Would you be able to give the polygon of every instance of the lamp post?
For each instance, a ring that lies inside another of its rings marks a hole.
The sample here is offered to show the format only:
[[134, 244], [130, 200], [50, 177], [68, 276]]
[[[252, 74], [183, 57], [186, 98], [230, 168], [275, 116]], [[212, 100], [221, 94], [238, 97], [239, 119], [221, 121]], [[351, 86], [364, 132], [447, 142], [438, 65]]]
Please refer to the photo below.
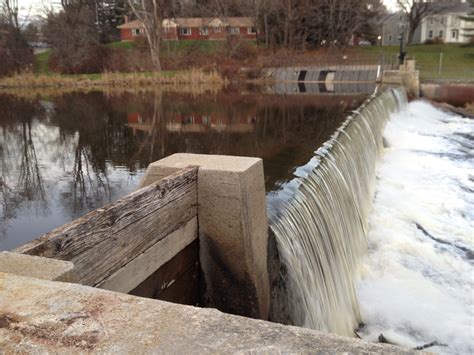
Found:
[[405, 26], [402, 26], [402, 30], [399, 36], [400, 45], [399, 56], [398, 55], [399, 60], [399, 64], [402, 65], [404, 64], [404, 59], [406, 55], [406, 52], [404, 52], [404, 44], [405, 30]]

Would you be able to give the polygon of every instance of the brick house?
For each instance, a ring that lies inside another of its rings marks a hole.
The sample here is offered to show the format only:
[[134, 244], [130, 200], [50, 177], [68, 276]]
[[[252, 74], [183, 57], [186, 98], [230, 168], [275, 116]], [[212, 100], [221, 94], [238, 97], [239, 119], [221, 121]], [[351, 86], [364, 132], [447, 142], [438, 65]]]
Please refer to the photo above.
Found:
[[[223, 40], [232, 35], [239, 36], [244, 39], [255, 40], [257, 37], [257, 31], [253, 19], [248, 17], [233, 17], [219, 18], [172, 18], [163, 20], [162, 31], [164, 40]], [[121, 41], [132, 41], [138, 37], [144, 35], [143, 24], [138, 20], [127, 22], [117, 27], [121, 32]]]

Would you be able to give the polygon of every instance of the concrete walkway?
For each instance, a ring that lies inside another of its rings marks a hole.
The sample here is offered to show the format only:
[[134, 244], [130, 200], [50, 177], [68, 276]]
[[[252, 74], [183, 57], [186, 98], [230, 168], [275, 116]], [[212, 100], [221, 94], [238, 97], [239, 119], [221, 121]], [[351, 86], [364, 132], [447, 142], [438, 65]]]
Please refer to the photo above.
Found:
[[295, 327], [291, 327], [225, 314], [213, 309], [203, 309], [179, 305], [117, 293], [69, 283], [47, 281], [8, 274], [0, 273], [0, 348], [5, 353], [19, 352], [38, 353], [70, 353], [85, 352], [122, 354], [127, 353], [143, 354], [148, 353], [305, 353], [413, 353], [404, 349], [378, 344], [370, 344], [359, 340], [341, 337]]

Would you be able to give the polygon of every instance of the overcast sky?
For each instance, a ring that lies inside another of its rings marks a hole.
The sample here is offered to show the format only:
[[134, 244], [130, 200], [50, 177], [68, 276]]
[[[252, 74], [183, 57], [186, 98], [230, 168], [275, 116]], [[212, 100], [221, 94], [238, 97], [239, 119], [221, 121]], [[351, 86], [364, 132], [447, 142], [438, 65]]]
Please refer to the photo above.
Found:
[[[22, 16], [26, 16], [30, 13], [30, 17], [34, 17], [36, 15], [43, 13], [43, 9], [47, 8], [51, 8], [52, 4], [55, 3], [57, 4], [60, 1], [56, 0], [18, 0]], [[389, 10], [393, 10], [395, 8], [396, 0], [383, 0], [383, 1], [389, 9]]]

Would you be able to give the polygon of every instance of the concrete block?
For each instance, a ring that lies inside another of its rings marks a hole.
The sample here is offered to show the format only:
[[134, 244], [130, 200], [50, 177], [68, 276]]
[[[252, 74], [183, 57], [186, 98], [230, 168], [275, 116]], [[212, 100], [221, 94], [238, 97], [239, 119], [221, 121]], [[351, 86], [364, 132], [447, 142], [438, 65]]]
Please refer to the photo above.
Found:
[[0, 272], [8, 273], [35, 278], [54, 281], [72, 282], [76, 282], [77, 279], [74, 270], [74, 264], [71, 262], [23, 254], [8, 252], [0, 252]]
[[284, 70], [279, 68], [280, 69], [276, 69], [275, 74], [275, 78], [277, 81], [281, 81], [285, 80], [285, 74]]
[[309, 83], [305, 84], [306, 88], [306, 89], [308, 93], [319, 94], [319, 84], [317, 83]]
[[337, 70], [335, 74], [334, 81], [337, 82], [341, 82], [342, 80], [344, 71], [340, 70]]
[[358, 80], [358, 71], [352, 70], [353, 71], [348, 71], [347, 74], [346, 81], [351, 82], [357, 82]]
[[341, 80], [339, 81], [344, 82], [348, 82], [350, 78], [350, 71], [348, 70], [343, 70], [342, 73]]
[[0, 352], [7, 354], [25, 353], [40, 354], [194, 354], [269, 354], [304, 353], [331, 354], [335, 353], [354, 354], [379, 354], [384, 353], [415, 354], [415, 351], [382, 344], [375, 344], [352, 338], [348, 338], [326, 333], [225, 314], [217, 310], [186, 306], [107, 291], [75, 284], [53, 282], [0, 273]]
[[373, 71], [369, 71], [367, 77], [367, 81], [371, 82], [375, 82], [377, 78], [377, 70], [371, 70]]
[[150, 164], [142, 182], [143, 187], [183, 167], [191, 165], [199, 166], [198, 177], [198, 217], [200, 248], [200, 257], [206, 285], [205, 300], [206, 306], [217, 308], [225, 312], [263, 319], [267, 319], [270, 301], [267, 262], [268, 225], [266, 211], [266, 200], [262, 159], [254, 158], [192, 154], [176, 154]]

